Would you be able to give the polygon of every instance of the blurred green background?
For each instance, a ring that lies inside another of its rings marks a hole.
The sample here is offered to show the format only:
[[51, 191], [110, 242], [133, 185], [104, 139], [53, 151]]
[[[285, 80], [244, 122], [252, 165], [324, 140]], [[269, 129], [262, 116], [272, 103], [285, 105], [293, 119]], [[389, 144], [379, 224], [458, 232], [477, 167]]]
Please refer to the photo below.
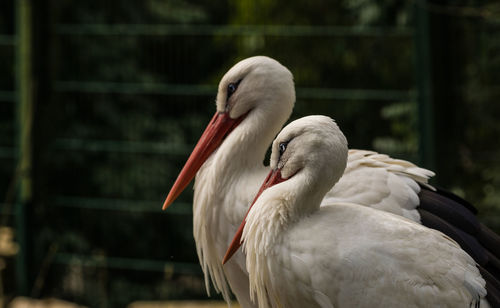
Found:
[[35, 298], [58, 297], [92, 307], [124, 307], [135, 300], [207, 299], [194, 247], [191, 211], [192, 189], [187, 189], [166, 213], [160, 210], [164, 197], [215, 109], [216, 83], [235, 62], [252, 55], [267, 55], [280, 61], [294, 73], [298, 97], [292, 119], [311, 114], [326, 114], [337, 120], [353, 148], [371, 149], [415, 162], [438, 173], [432, 183], [452, 190], [479, 207], [481, 220], [500, 233], [500, 3], [494, 0], [447, 1], [397, 0], [294, 1], [286, 0], [229, 1], [187, 0], [101, 1], [51, 0], [2, 0], [0, 4], [0, 223], [0, 240], [11, 249], [0, 249], [1, 288], [4, 303], [21, 294]]

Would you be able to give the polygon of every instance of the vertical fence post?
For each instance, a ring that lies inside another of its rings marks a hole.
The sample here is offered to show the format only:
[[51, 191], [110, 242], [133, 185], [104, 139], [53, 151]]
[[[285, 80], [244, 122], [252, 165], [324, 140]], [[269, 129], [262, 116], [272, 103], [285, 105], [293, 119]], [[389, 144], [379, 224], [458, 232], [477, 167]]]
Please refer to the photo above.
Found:
[[415, 62], [416, 81], [417, 91], [419, 139], [419, 156], [420, 164], [425, 167], [430, 169], [435, 170], [435, 154], [434, 121], [434, 113], [432, 93], [431, 59], [430, 48], [429, 18], [427, 8], [427, 0], [416, 0], [414, 7], [415, 24], [414, 28]]
[[17, 130], [16, 144], [17, 148], [17, 165], [16, 172], [19, 172], [18, 176], [16, 205], [15, 209], [16, 221], [16, 236], [20, 249], [16, 259], [16, 276], [18, 293], [24, 295], [28, 295], [27, 263], [26, 212], [26, 205], [31, 199], [32, 194], [31, 171], [31, 161], [32, 157], [31, 140], [33, 103], [32, 90], [32, 74], [31, 59], [32, 53], [31, 20], [31, 0], [16, 0], [16, 34], [17, 38], [16, 53], [16, 97], [17, 102], [16, 106]]

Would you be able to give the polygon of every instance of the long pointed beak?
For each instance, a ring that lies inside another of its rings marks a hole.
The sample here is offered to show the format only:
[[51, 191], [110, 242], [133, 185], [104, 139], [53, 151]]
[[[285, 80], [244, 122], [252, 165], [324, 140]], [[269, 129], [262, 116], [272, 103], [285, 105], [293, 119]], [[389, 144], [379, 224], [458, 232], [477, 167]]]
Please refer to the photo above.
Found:
[[239, 125], [246, 115], [243, 115], [236, 119], [231, 119], [228, 112], [216, 112], [195, 147], [177, 178], [168, 195], [163, 205], [162, 209], [165, 210], [182, 192], [194, 177], [203, 164], [214, 151], [218, 148], [225, 138], [235, 127]]
[[260, 188], [258, 192], [237, 231], [223, 259], [222, 264], [225, 264], [236, 252], [242, 244], [242, 240], [241, 239], [244, 227], [246, 223], [246, 218], [250, 210], [264, 190], [288, 179], [282, 179], [280, 169], [275, 169], [270, 172], [267, 176], [264, 182]]

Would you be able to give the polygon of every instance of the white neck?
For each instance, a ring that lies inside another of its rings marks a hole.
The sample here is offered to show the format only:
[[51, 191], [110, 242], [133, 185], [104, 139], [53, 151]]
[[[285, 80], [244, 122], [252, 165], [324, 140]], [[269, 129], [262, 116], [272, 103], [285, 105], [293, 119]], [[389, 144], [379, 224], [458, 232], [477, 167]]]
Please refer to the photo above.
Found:
[[287, 180], [264, 191], [247, 216], [243, 237], [248, 246], [250, 242], [255, 242], [255, 248], [263, 249], [258, 254], [267, 254], [271, 248], [275, 243], [280, 241], [279, 237], [284, 231], [302, 218], [311, 214], [319, 209], [323, 197], [331, 186], [322, 182], [310, 182], [303, 180], [309, 176], [307, 171], [303, 171]]
[[204, 164], [197, 174], [194, 187], [195, 191], [193, 206], [193, 232], [196, 243], [199, 259], [205, 274], [205, 280], [208, 292], [208, 276], [210, 276], [216, 290], [222, 292], [225, 298], [229, 299], [229, 291], [224, 273], [221, 264], [222, 257], [247, 210], [260, 185], [264, 179], [267, 169], [262, 165], [266, 151], [275, 136], [290, 114], [274, 116], [254, 108], [247, 116], [226, 138], [220, 147]]
[[332, 185], [330, 181], [306, 181], [311, 175], [311, 170], [304, 170], [284, 182], [270, 188], [263, 192], [248, 214], [242, 237], [244, 250], [246, 255], [246, 267], [249, 273], [250, 296], [253, 302], [257, 296], [258, 307], [264, 308], [279, 305], [268, 302], [275, 300], [268, 297], [267, 294], [279, 294], [281, 290], [276, 290], [272, 282], [272, 273], [269, 264], [277, 260], [274, 254], [281, 253], [273, 248], [281, 246], [283, 238], [287, 231], [303, 218], [317, 211], [320, 207], [321, 201], [328, 190]]

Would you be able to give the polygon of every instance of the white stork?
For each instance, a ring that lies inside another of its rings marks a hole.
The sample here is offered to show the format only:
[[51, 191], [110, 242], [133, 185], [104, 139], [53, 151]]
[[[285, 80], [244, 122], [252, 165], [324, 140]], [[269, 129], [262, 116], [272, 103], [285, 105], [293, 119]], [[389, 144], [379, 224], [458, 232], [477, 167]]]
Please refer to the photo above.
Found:
[[[309, 116], [292, 122], [283, 129], [272, 144], [271, 170], [244, 221], [242, 238], [249, 275], [251, 298], [256, 296], [258, 307], [311, 307], [465, 307], [490, 307], [484, 299], [486, 293], [485, 284], [473, 259], [454, 241], [442, 233], [417, 224], [400, 216], [352, 203], [338, 202], [320, 205], [324, 196], [343, 175], [348, 155], [347, 140], [333, 120], [324, 116]], [[233, 244], [238, 246], [240, 242], [238, 238]]]
[[[229, 285], [242, 307], [252, 307], [248, 289], [248, 275], [246, 271], [244, 254], [237, 253], [223, 269], [220, 261], [234, 233], [245, 214], [267, 172], [263, 164], [266, 151], [275, 136], [291, 114], [295, 100], [293, 77], [288, 69], [271, 58], [259, 56], [240, 61], [225, 74], [219, 84], [216, 102], [216, 112], [179, 175], [164, 203], [164, 209], [170, 205], [195, 176], [193, 208], [193, 231], [200, 263], [204, 272], [207, 291], [211, 280], [216, 291], [222, 293], [227, 302], [230, 298]], [[345, 175], [326, 196], [325, 202], [341, 201], [352, 202], [388, 211], [431, 226], [448, 234], [461, 244], [484, 268], [491, 272], [491, 260], [496, 258], [478, 242], [478, 238], [500, 251], [500, 240], [478, 223], [474, 215], [458, 197], [423, 187], [433, 173], [407, 162], [369, 151], [350, 150]], [[466, 232], [460, 231], [464, 225]]]

